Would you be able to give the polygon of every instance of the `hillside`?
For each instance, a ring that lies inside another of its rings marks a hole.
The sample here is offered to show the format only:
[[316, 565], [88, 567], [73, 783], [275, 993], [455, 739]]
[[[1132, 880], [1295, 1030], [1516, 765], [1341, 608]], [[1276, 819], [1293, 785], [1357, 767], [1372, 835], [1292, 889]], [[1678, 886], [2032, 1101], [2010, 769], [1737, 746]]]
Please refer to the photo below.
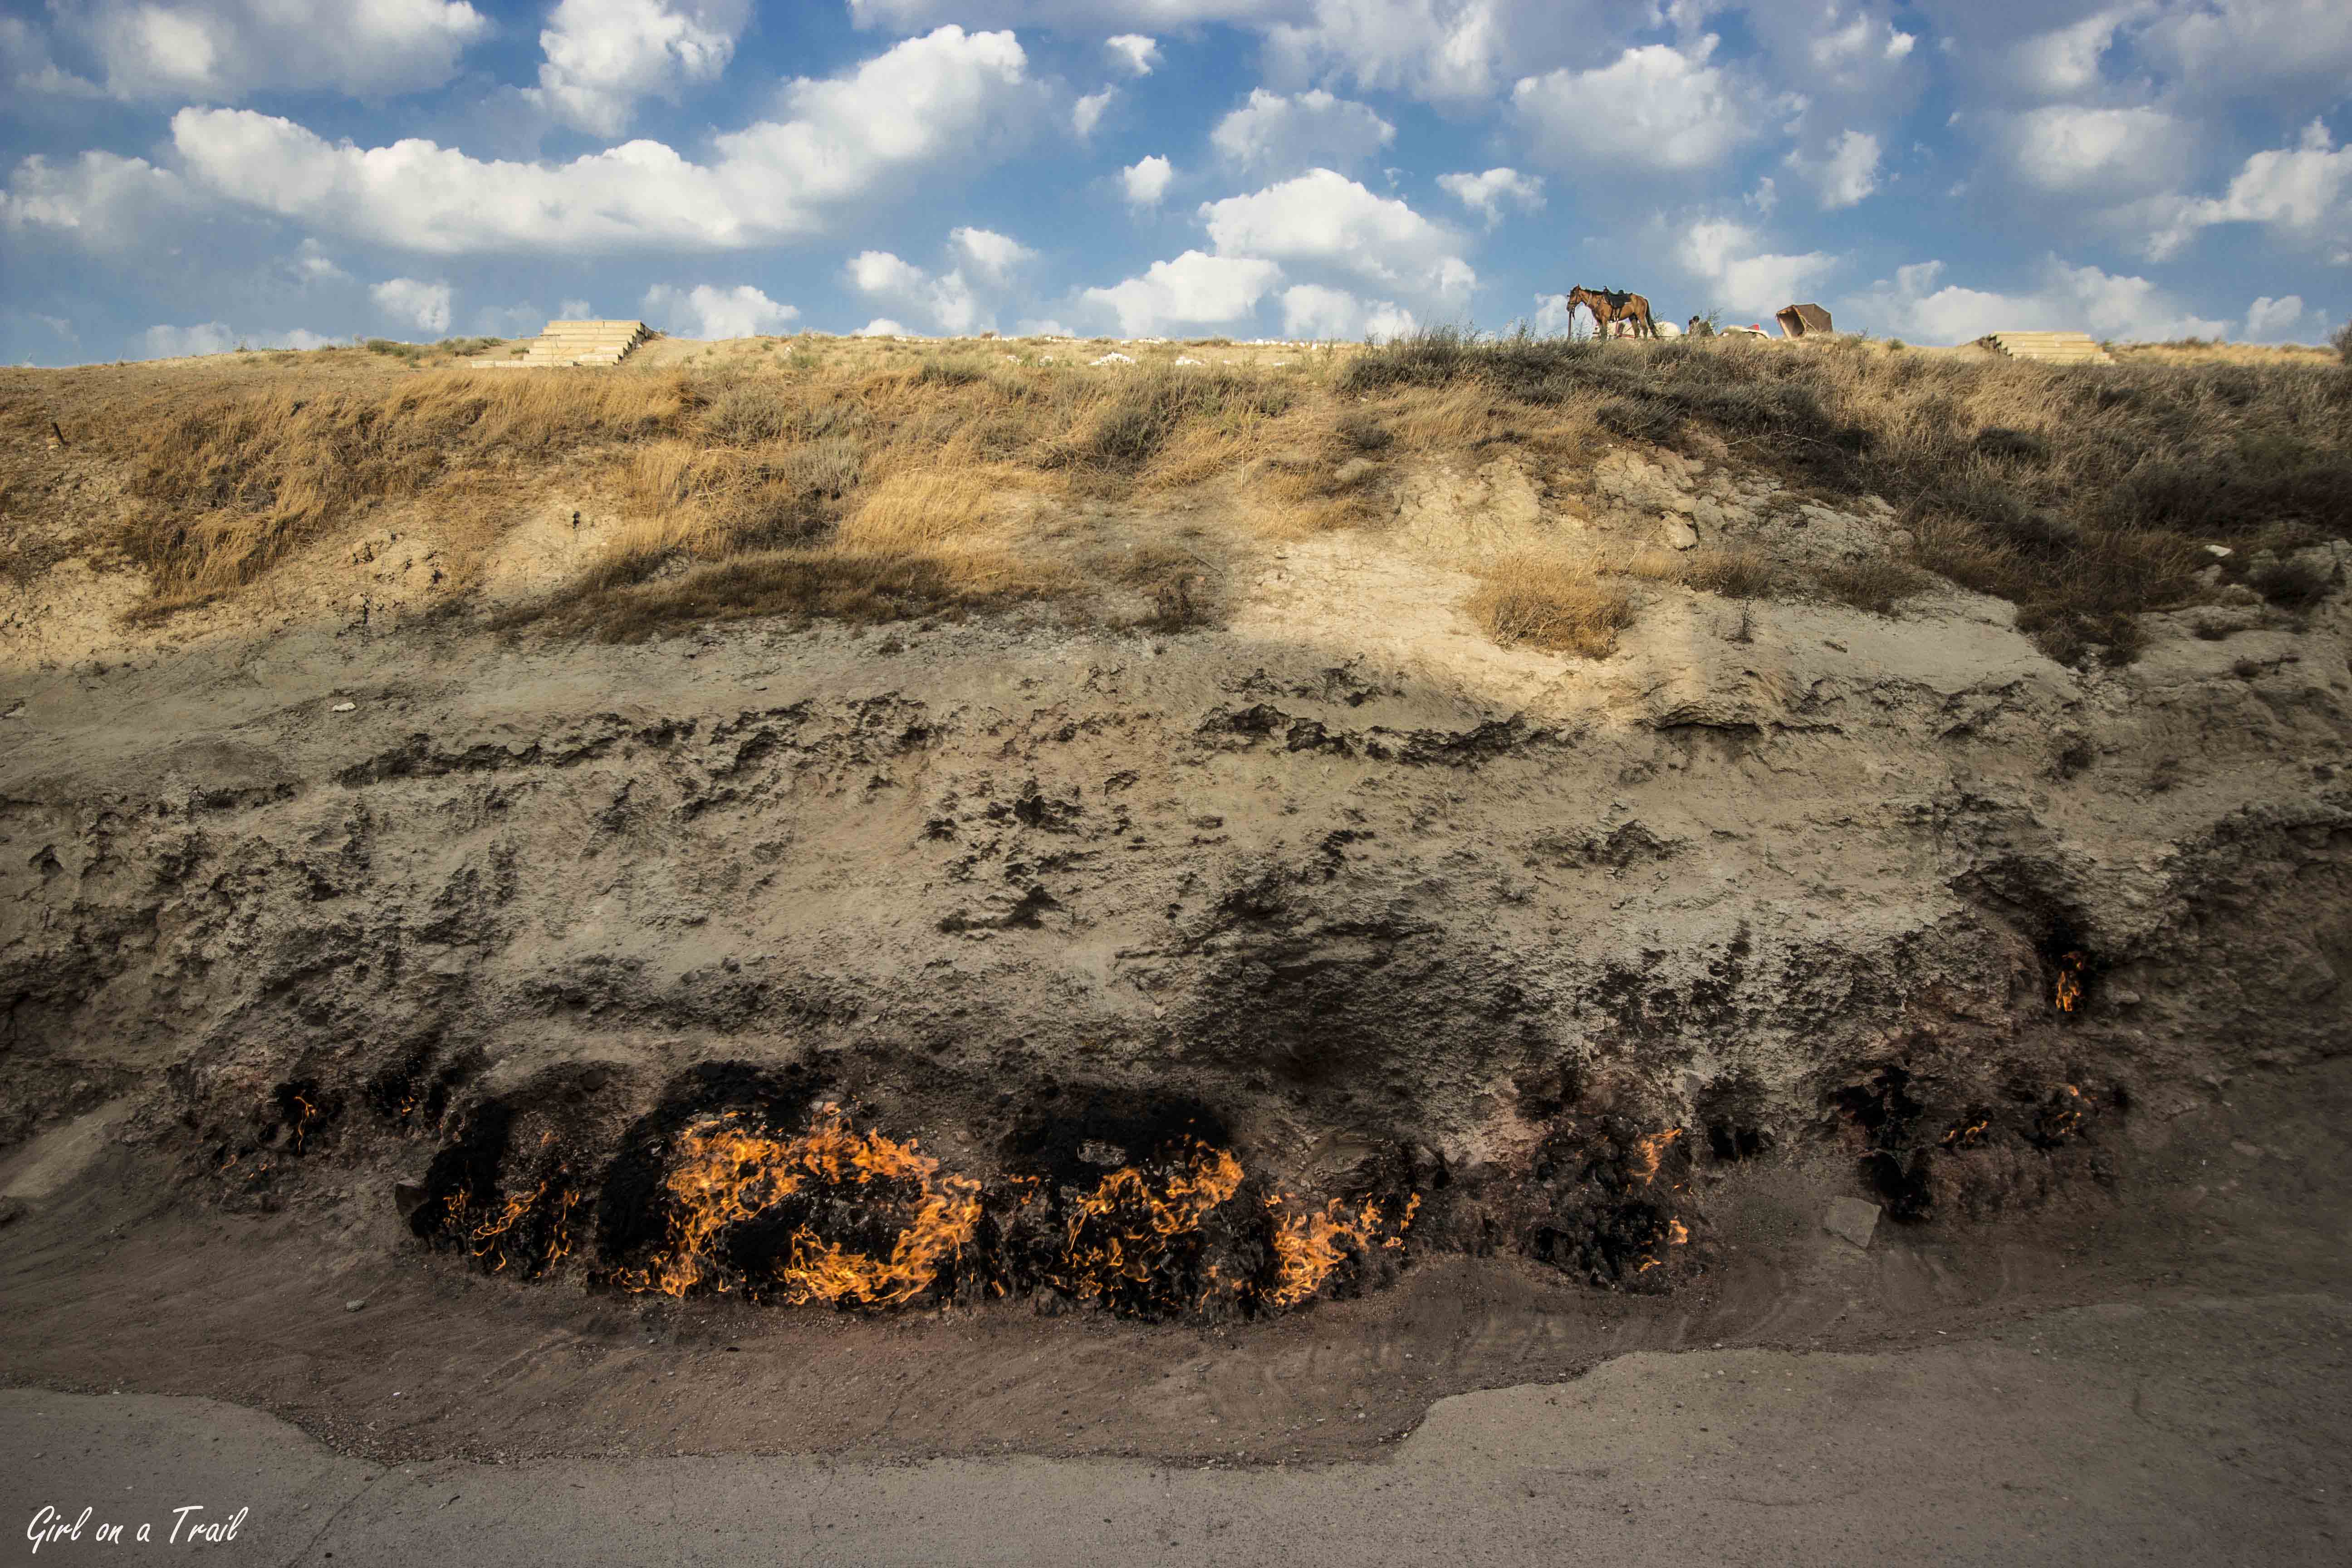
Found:
[[293, 1217], [279, 1243], [310, 1268], [496, 1271], [502, 1289], [899, 1305], [1019, 1300], [1152, 1318], [1268, 1321], [1451, 1257], [1498, 1255], [1546, 1279], [1647, 1295], [1725, 1277], [1762, 1183], [1796, 1178], [1948, 1233], [2106, 1202], [2159, 1128], [2242, 1074], [2308, 1069], [2345, 1052], [2352, 942], [2352, 372], [2315, 358], [2164, 359], [2069, 370], [1881, 344], [1571, 344], [1430, 334], [1381, 349], [1048, 342], [657, 342], [615, 373], [479, 373], [357, 349], [0, 375], [6, 546], [0, 578], [0, 1137], [53, 1173], [106, 1154], [179, 1204]]

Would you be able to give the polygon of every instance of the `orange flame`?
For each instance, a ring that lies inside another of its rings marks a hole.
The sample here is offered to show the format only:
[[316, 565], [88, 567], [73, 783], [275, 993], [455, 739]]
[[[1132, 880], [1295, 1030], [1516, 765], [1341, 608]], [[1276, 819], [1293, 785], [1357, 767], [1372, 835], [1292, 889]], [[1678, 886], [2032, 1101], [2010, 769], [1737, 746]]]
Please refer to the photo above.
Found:
[[682, 1296], [698, 1286], [723, 1292], [730, 1286], [715, 1247], [726, 1228], [759, 1216], [811, 1182], [864, 1186], [888, 1180], [913, 1183], [920, 1193], [915, 1215], [899, 1232], [888, 1258], [877, 1258], [828, 1241], [805, 1223], [795, 1227], [770, 1279], [761, 1281], [787, 1301], [883, 1305], [905, 1302], [929, 1288], [943, 1265], [971, 1239], [981, 1215], [977, 1182], [939, 1174], [939, 1161], [877, 1132], [858, 1133], [835, 1104], [819, 1107], [806, 1134], [785, 1139], [748, 1128], [738, 1113], [705, 1119], [685, 1130], [667, 1184], [673, 1208], [667, 1246], [646, 1269], [626, 1271], [615, 1280], [625, 1289]]
[[1684, 1134], [1681, 1128], [1672, 1128], [1635, 1140], [1635, 1154], [1627, 1161], [1628, 1173], [1638, 1175], [1644, 1186], [1654, 1181], [1658, 1173], [1664, 1155], [1671, 1145]]
[[1151, 1172], [1130, 1165], [1112, 1172], [1073, 1206], [1066, 1224], [1063, 1277], [1056, 1282], [1083, 1300], [1095, 1300], [1123, 1280], [1144, 1285], [1172, 1238], [1198, 1230], [1209, 1213], [1234, 1194], [1244, 1178], [1241, 1164], [1229, 1151], [1193, 1143], [1181, 1168]]
[[1381, 1237], [1383, 1213], [1379, 1202], [1368, 1202], [1351, 1217], [1340, 1199], [1328, 1200], [1321, 1211], [1286, 1216], [1283, 1198], [1269, 1198], [1265, 1204], [1274, 1224], [1272, 1239], [1276, 1278], [1268, 1296], [1275, 1306], [1288, 1307], [1312, 1297], [1333, 1270], [1354, 1251], [1370, 1249], [1377, 1237], [1382, 1248], [1399, 1248], [1421, 1202], [1418, 1193], [1411, 1195], [1393, 1233]]
[[2080, 952], [2070, 952], [2062, 958], [2053, 994], [2053, 1004], [2058, 1012], [2070, 1014], [2077, 1009], [2083, 998], [2081, 973], [2085, 956]]

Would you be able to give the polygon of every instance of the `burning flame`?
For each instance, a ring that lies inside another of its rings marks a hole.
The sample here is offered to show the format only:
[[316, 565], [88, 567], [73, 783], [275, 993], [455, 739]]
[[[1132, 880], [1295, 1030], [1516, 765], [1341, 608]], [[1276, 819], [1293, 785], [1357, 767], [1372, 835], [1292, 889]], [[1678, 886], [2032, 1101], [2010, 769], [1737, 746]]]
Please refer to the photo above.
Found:
[[2053, 1000], [2058, 1012], [2070, 1014], [2077, 1010], [2083, 998], [2082, 972], [2086, 957], [2081, 952], [2070, 952], [2061, 958]]
[[903, 1303], [930, 1287], [943, 1265], [971, 1240], [981, 1215], [977, 1184], [966, 1178], [939, 1175], [939, 1161], [877, 1132], [858, 1133], [837, 1105], [820, 1106], [806, 1133], [785, 1139], [748, 1127], [739, 1113], [706, 1119], [686, 1129], [666, 1185], [672, 1205], [668, 1244], [646, 1268], [625, 1271], [614, 1279], [625, 1289], [682, 1296], [699, 1287], [724, 1292], [731, 1283], [718, 1253], [721, 1234], [732, 1226], [759, 1217], [812, 1184], [866, 1188], [879, 1183], [911, 1183], [919, 1194], [913, 1216], [899, 1231], [887, 1258], [871, 1256], [824, 1238], [805, 1222], [796, 1225], [761, 1286], [793, 1304], [818, 1302], [870, 1306]]
[[1975, 1148], [1990, 1126], [1990, 1117], [1978, 1116], [1973, 1119], [1965, 1119], [1948, 1129], [1940, 1142], [1943, 1146], [1959, 1150]]
[[1663, 1157], [1670, 1146], [1684, 1134], [1681, 1128], [1671, 1128], [1635, 1140], [1633, 1154], [1627, 1159], [1626, 1168], [1629, 1174], [1637, 1176], [1644, 1186], [1653, 1183], [1659, 1173]]
[[1383, 1211], [1378, 1201], [1367, 1202], [1351, 1217], [1341, 1199], [1330, 1199], [1321, 1211], [1286, 1216], [1282, 1198], [1268, 1198], [1266, 1206], [1274, 1226], [1272, 1238], [1276, 1277], [1267, 1297], [1277, 1307], [1289, 1307], [1314, 1296], [1332, 1271], [1354, 1251], [1371, 1250], [1377, 1237], [1381, 1248], [1399, 1248], [1421, 1202], [1418, 1193], [1409, 1198], [1393, 1233], [1381, 1237]]
[[[1181, 1167], [1123, 1167], [1106, 1175], [1094, 1190], [1073, 1205], [1066, 1224], [1060, 1285], [1083, 1300], [1092, 1300], [1127, 1286], [1147, 1286], [1175, 1239], [1198, 1231], [1209, 1214], [1238, 1191], [1244, 1177], [1239, 1161], [1228, 1151], [1193, 1142], [1186, 1152]], [[1227, 1283], [1213, 1270], [1212, 1290]]]

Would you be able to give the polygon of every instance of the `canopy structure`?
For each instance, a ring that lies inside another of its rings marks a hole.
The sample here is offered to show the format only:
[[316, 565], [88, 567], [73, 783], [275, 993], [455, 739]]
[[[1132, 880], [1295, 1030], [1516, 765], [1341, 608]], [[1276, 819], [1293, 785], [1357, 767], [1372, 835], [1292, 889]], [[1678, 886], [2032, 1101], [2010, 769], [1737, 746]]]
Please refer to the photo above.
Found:
[[1775, 314], [1785, 337], [1800, 338], [1811, 333], [1830, 333], [1833, 331], [1830, 313], [1817, 303], [1807, 303], [1787, 305]]

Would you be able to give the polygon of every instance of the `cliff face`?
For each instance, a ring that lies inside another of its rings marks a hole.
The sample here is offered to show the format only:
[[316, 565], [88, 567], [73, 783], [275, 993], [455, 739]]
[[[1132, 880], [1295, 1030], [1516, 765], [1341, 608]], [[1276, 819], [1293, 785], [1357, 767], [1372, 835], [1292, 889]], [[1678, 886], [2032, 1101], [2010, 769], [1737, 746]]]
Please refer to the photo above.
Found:
[[2296, 623], [2249, 608], [2149, 617], [2148, 651], [2129, 668], [2079, 674], [2039, 656], [2001, 604], [1949, 592], [1896, 617], [1659, 589], [1606, 661], [1499, 649], [1464, 627], [1465, 580], [1362, 535], [1335, 533], [1260, 559], [1224, 629], [1165, 636], [965, 623], [867, 635], [742, 626], [630, 647], [503, 638], [457, 621], [213, 642], [124, 665], [8, 668], [0, 782], [0, 1088], [11, 1142], [98, 1101], [128, 1100], [134, 1135], [236, 1201], [277, 1202], [335, 1161], [412, 1177], [419, 1229], [537, 1181], [534, 1150], [561, 1149], [583, 1266], [620, 1267], [651, 1188], [687, 1118], [837, 1103], [982, 1185], [1073, 1149], [1108, 1171], [1175, 1133], [1231, 1148], [1266, 1193], [1418, 1204], [1414, 1245], [1520, 1247], [1609, 1284], [1660, 1281], [1702, 1248], [1706, 1174], [1776, 1143], [1843, 1146], [1898, 1216], [1990, 1210], [2098, 1172], [2098, 1131], [2216, 1076], [2336, 1054], [2350, 1044], [2352, 628], [2343, 583]]

